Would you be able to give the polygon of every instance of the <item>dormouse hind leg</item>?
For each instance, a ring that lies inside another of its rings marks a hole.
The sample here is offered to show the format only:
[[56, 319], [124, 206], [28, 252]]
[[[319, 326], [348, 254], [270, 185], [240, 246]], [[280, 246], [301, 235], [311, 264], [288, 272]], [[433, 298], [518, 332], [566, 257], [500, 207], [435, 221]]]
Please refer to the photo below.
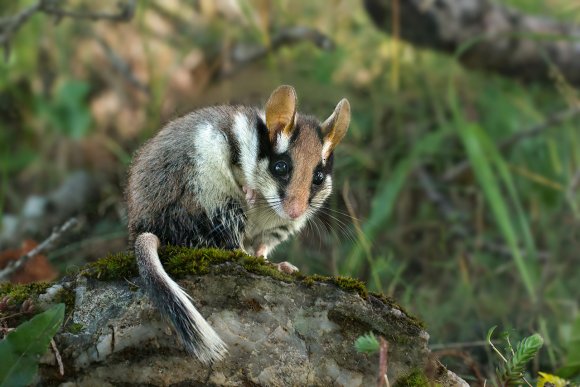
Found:
[[142, 219], [139, 223], [131, 225], [134, 234], [139, 235], [145, 232], [150, 232], [156, 235], [161, 241], [162, 245], [186, 246], [195, 248], [212, 247], [231, 250], [241, 248], [245, 225], [246, 217], [240, 204], [233, 200], [228, 200], [222, 206], [209, 214], [201, 211], [189, 211], [188, 208], [178, 203], [166, 207], [147, 219]]
[[231, 250], [232, 249], [239, 249], [243, 247], [242, 243], [246, 220], [246, 216], [242, 208], [238, 202], [230, 201], [209, 218], [208, 231], [206, 234], [207, 246]]

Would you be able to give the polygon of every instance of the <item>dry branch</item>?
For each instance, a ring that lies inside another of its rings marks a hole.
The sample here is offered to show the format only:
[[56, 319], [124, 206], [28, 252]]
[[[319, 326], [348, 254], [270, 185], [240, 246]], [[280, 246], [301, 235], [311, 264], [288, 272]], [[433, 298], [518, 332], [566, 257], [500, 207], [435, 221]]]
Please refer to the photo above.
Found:
[[60, 7], [61, 0], [38, 0], [36, 3], [12, 16], [0, 18], [0, 47], [4, 48], [5, 59], [8, 60], [10, 52], [10, 44], [11, 40], [18, 31], [31, 17], [37, 13], [42, 13], [53, 16], [57, 22], [66, 17], [77, 19], [86, 19], [94, 21], [99, 20], [106, 20], [118, 22], [128, 21], [133, 17], [136, 5], [136, 0], [128, 0], [126, 3], [118, 2], [119, 13], [115, 13], [95, 12], [83, 10], [68, 10]]
[[40, 2], [42, 5], [40, 11], [47, 14], [55, 16], [58, 18], [68, 17], [78, 19], [88, 19], [92, 21], [101, 20], [105, 20], [121, 22], [128, 21], [133, 17], [135, 9], [135, 0], [130, 0], [126, 3], [119, 2], [117, 5], [119, 9], [118, 13], [92, 12], [88, 11], [70, 10], [63, 9], [57, 6], [60, 0], [41, 0]]
[[122, 76], [129, 84], [142, 92], [148, 95], [151, 93], [149, 87], [140, 80], [138, 78], [133, 71], [129, 63], [120, 55], [102, 38], [96, 35], [95, 38], [103, 50], [106, 56], [111, 64], [112, 68], [116, 70], [118, 74]]
[[272, 38], [269, 46], [237, 44], [232, 49], [230, 55], [231, 65], [223, 71], [223, 75], [229, 76], [247, 65], [265, 57], [270, 53], [278, 50], [283, 47], [303, 42], [310, 42], [322, 50], [329, 51], [334, 49], [335, 45], [333, 41], [327, 36], [318, 30], [310, 28], [297, 26], [280, 29]]
[[524, 14], [512, 9], [502, 6], [491, 0], [407, 0], [395, 2], [391, 0], [365, 0], [364, 3], [370, 17], [378, 27], [388, 33], [392, 33], [394, 27], [392, 17], [395, 8], [393, 3], [399, 3], [400, 11], [400, 34], [401, 38], [415, 45], [457, 55], [460, 62], [468, 68], [487, 70], [518, 79], [547, 81], [551, 80], [550, 67], [555, 66], [571, 84], [580, 85], [580, 26], [564, 23], [548, 18]]
[[0, 282], [8, 279], [10, 275], [14, 273], [32, 258], [38, 255], [46, 250], [58, 239], [66, 232], [74, 226], [78, 224], [77, 218], [71, 218], [58, 229], [53, 232], [49, 237], [36, 247], [18, 259], [10, 262], [7, 266], [0, 271]]

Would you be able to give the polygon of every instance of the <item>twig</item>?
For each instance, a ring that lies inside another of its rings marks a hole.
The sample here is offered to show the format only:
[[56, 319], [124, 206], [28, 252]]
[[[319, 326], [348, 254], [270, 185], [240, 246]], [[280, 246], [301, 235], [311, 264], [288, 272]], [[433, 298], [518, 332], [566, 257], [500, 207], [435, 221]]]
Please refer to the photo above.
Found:
[[135, 9], [135, 0], [129, 0], [125, 3], [119, 2], [117, 5], [119, 9], [119, 12], [114, 14], [99, 12], [94, 12], [74, 11], [62, 9], [55, 6], [59, 0], [41, 0], [42, 7], [41, 11], [47, 14], [55, 16], [59, 18], [68, 17], [78, 19], [88, 19], [93, 21], [100, 20], [105, 20], [121, 22], [130, 20], [133, 17]]
[[[504, 256], [512, 256], [512, 250], [505, 245], [497, 244], [491, 242], [487, 242], [482, 245], [483, 249], [491, 253], [492, 253]], [[537, 258], [545, 261], [551, 259], [551, 254], [546, 251], [537, 251], [536, 254]], [[522, 249], [521, 254], [525, 256], [528, 253]]]
[[120, 11], [116, 14], [96, 12], [72, 11], [57, 7], [61, 0], [38, 0], [38, 2], [10, 17], [5, 17], [0, 19], [0, 47], [4, 48], [4, 52], [5, 60], [8, 60], [10, 52], [10, 41], [15, 34], [31, 16], [37, 13], [42, 13], [53, 16], [57, 22], [66, 17], [78, 19], [101, 20], [108, 20], [118, 22], [130, 20], [134, 15], [136, 4], [136, 0], [127, 0], [127, 2], [118, 4]]
[[460, 238], [466, 238], [469, 234], [468, 229], [463, 223], [464, 218], [438, 189], [430, 175], [427, 171], [424, 166], [417, 166], [416, 173], [420, 183], [427, 196], [436, 206], [442, 214], [443, 216], [451, 225], [449, 229], [450, 233]]
[[19, 312], [6, 316], [0, 317], [0, 321], [7, 320], [11, 319], [18, 316], [28, 314], [25, 312]]
[[10, 40], [16, 31], [33, 15], [42, 7], [42, 1], [23, 10], [19, 13], [11, 17], [7, 17], [0, 19], [0, 45], [4, 48], [5, 59], [7, 62], [10, 52], [10, 46], [9, 44]]
[[77, 218], [71, 218], [58, 229], [54, 231], [49, 237], [36, 247], [18, 259], [9, 263], [4, 269], [0, 270], [0, 281], [4, 281], [8, 280], [9, 276], [19, 269], [29, 260], [48, 249], [52, 244], [66, 232], [74, 226], [78, 224]]
[[148, 95], [150, 94], [150, 91], [147, 85], [146, 85], [137, 78], [128, 63], [120, 56], [115, 52], [105, 40], [98, 36], [95, 37], [102, 48], [105, 54], [109, 60], [113, 68], [133, 86]]
[[[488, 341], [482, 340], [477, 340], [479, 341], [465, 342], [447, 343], [435, 344], [431, 344], [430, 347], [431, 350], [439, 350], [458, 349], [474, 347], [485, 347], [489, 345]], [[499, 342], [493, 342], [497, 344]]]
[[580, 169], [578, 169], [574, 174], [571, 179], [568, 187], [566, 190], [566, 196], [570, 202], [570, 206], [574, 209], [574, 212], [577, 212], [577, 205], [575, 199], [576, 192], [578, 188], [580, 185]]
[[433, 181], [423, 166], [419, 166], [416, 171], [419, 181], [427, 196], [433, 203], [435, 203], [440, 210], [447, 219], [452, 219], [456, 217], [457, 211], [453, 207], [441, 193], [437, 190]]
[[[580, 114], [580, 109], [576, 108], [570, 108], [570, 109], [558, 112], [550, 116], [543, 122], [527, 129], [518, 132], [500, 142], [498, 149], [503, 152], [505, 152], [522, 140], [528, 138], [541, 134], [552, 126], [572, 118]], [[448, 182], [454, 180], [463, 174], [471, 168], [471, 164], [468, 160], [464, 160], [449, 168], [443, 175], [443, 181]]]
[[246, 65], [264, 57], [269, 53], [277, 50], [282, 47], [305, 41], [310, 41], [322, 50], [332, 50], [335, 46], [334, 42], [327, 36], [315, 29], [299, 26], [284, 28], [274, 35], [269, 46], [251, 46], [239, 44], [233, 47], [230, 54], [233, 65], [232, 67], [223, 71], [222, 76], [229, 76], [243, 68]]
[[[450, 233], [458, 237], [463, 238], [467, 237], [473, 233], [463, 224], [462, 220], [459, 216], [460, 212], [453, 207], [453, 206], [440, 191], [438, 191], [432, 178], [423, 166], [418, 166], [416, 172], [420, 183], [427, 196], [437, 207], [445, 219], [453, 226], [448, 229]], [[495, 244], [491, 242], [484, 242], [481, 247], [485, 251], [509, 257], [513, 254], [511, 249], [503, 245]], [[536, 256], [540, 259], [547, 260], [551, 257], [550, 253], [543, 251], [537, 251]], [[523, 249], [520, 253], [525, 256], [528, 253]]]
[[388, 343], [381, 335], [380, 339], [379, 368], [379, 373], [377, 383], [377, 387], [382, 387], [384, 383], [385, 387], [390, 387], [390, 385], [387, 374], [388, 360]]
[[64, 368], [61, 356], [59, 352], [55, 342], [54, 339], [50, 339], [52, 340], [50, 341], [52, 349], [59, 367], [59, 372], [61, 376], [64, 376]]

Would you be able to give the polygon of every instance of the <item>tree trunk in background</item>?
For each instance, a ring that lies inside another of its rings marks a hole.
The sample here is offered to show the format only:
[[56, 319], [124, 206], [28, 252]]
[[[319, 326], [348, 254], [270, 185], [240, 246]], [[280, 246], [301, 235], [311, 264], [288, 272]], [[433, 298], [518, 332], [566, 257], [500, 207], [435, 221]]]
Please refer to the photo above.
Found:
[[562, 23], [546, 18], [523, 14], [499, 5], [490, 0], [365, 0], [364, 4], [370, 17], [379, 28], [388, 33], [393, 32], [393, 2], [398, 1], [400, 20], [400, 34], [401, 38], [415, 45], [453, 54], [464, 48], [466, 50], [458, 56], [459, 61], [467, 67], [492, 71], [508, 76], [524, 80], [549, 81], [553, 79], [550, 69], [551, 64], [557, 67], [567, 81], [575, 85], [580, 85], [580, 41], [573, 41], [580, 39], [580, 26]]

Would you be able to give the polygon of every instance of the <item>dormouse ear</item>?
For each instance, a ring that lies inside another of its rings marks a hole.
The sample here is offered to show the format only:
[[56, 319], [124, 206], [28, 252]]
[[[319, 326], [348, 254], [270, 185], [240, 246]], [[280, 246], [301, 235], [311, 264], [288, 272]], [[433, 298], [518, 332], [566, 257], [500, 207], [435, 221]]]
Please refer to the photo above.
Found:
[[295, 119], [297, 99], [295, 90], [292, 86], [282, 85], [273, 91], [265, 106], [266, 125], [269, 132], [270, 141], [274, 142], [277, 134], [281, 133], [289, 136], [294, 128], [294, 123]]
[[350, 105], [347, 99], [342, 99], [337, 105], [333, 113], [327, 120], [322, 123], [322, 132], [324, 137], [323, 142], [322, 158], [325, 162], [346, 134], [350, 121], [351, 112], [350, 111]]

